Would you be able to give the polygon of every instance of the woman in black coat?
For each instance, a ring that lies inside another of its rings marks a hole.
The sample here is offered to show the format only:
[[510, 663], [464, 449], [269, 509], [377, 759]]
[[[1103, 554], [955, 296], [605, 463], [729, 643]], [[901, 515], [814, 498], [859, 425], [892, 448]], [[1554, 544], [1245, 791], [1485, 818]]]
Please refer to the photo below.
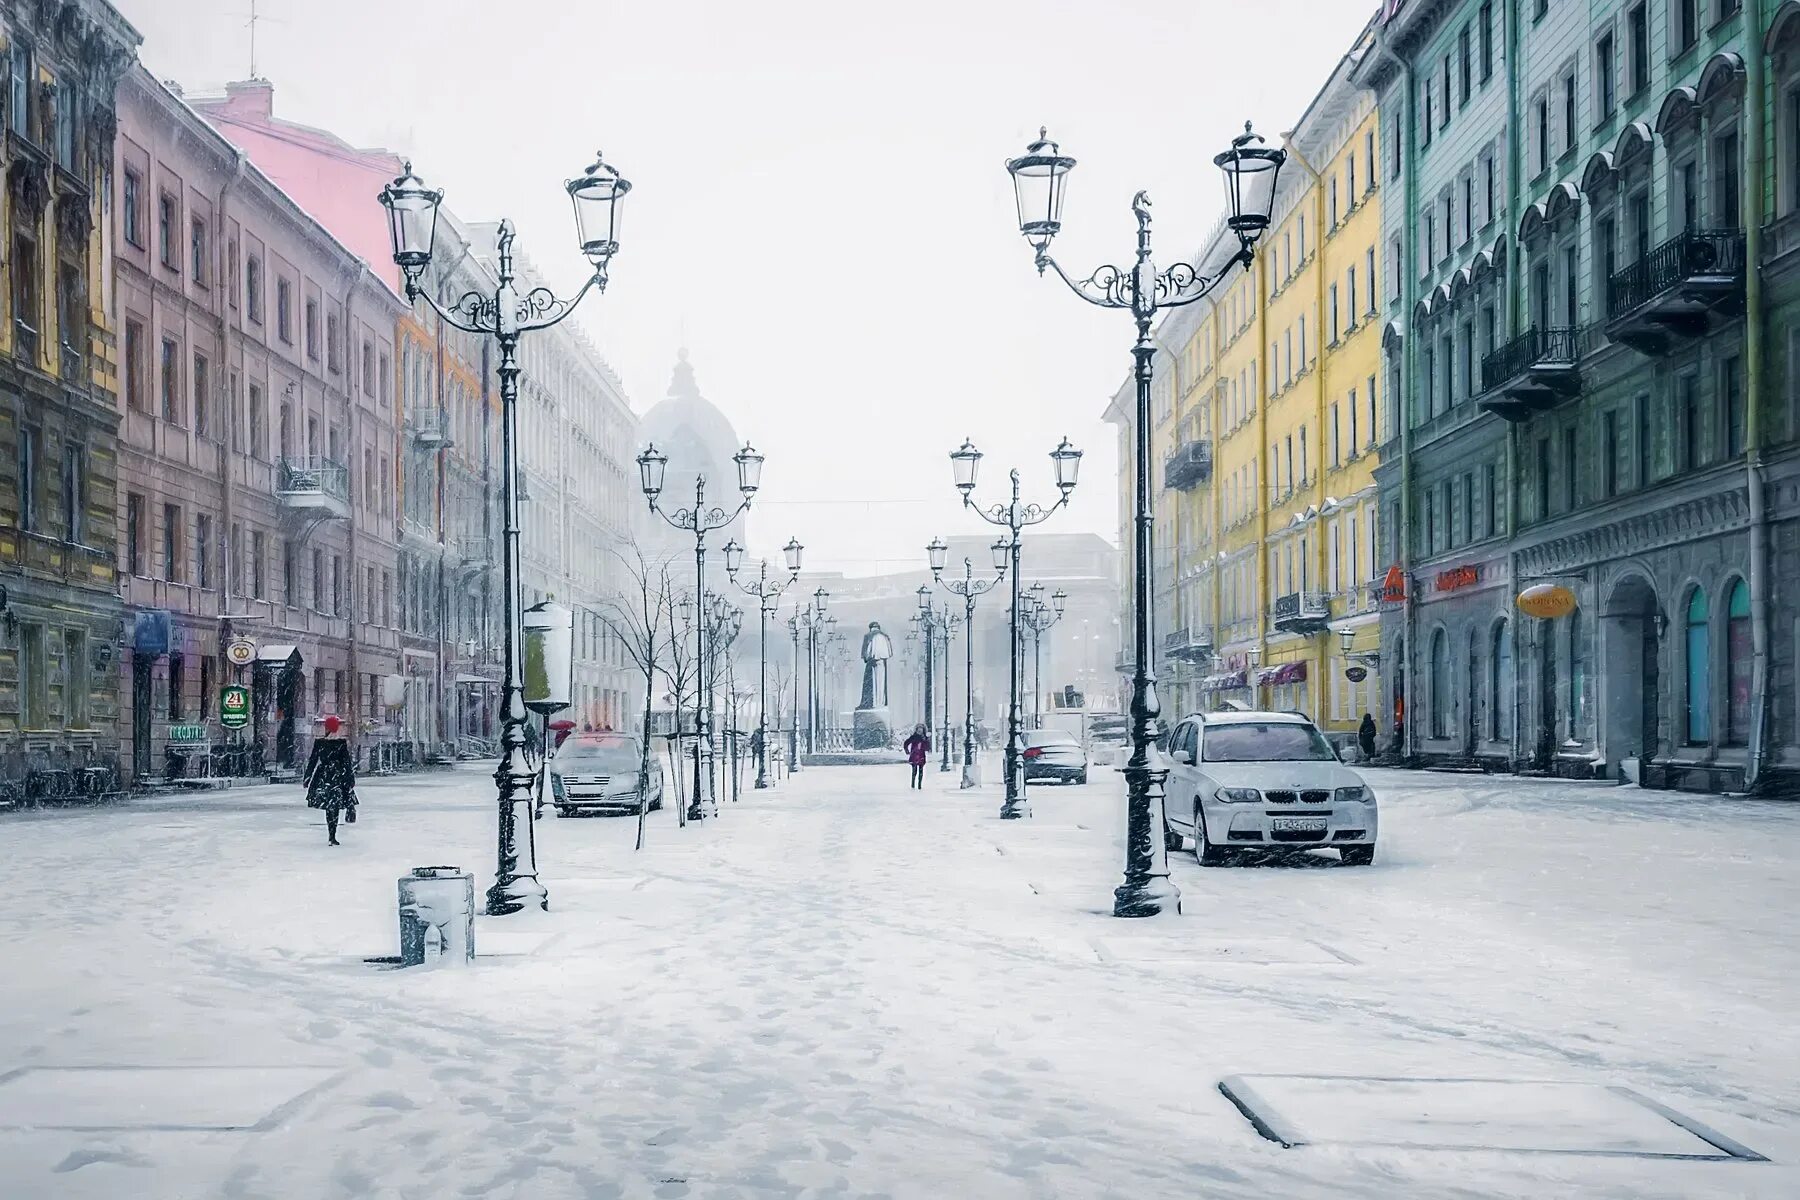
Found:
[[335, 716], [327, 716], [324, 722], [326, 736], [314, 741], [304, 775], [308, 807], [324, 809], [327, 821], [329, 845], [340, 845], [337, 836], [340, 814], [346, 809], [352, 810], [350, 819], [354, 820], [355, 788], [355, 768], [348, 744], [339, 734], [341, 723]]

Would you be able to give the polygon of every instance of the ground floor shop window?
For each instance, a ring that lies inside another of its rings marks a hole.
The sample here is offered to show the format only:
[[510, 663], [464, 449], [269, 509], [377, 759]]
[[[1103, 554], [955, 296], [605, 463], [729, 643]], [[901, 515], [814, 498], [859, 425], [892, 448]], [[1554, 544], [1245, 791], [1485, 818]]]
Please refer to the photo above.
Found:
[[1582, 612], [1578, 607], [1569, 616], [1569, 683], [1568, 710], [1570, 718], [1569, 740], [1579, 740], [1587, 726], [1587, 675], [1588, 639]]
[[1753, 661], [1749, 589], [1746, 581], [1738, 579], [1733, 586], [1728, 597], [1727, 633], [1727, 714], [1726, 743], [1732, 745], [1747, 745], [1751, 719], [1752, 665]]
[[1451, 691], [1449, 679], [1450, 673], [1446, 635], [1440, 630], [1434, 634], [1431, 646], [1429, 665], [1430, 695], [1430, 736], [1434, 738], [1447, 738], [1450, 724]]
[[1710, 717], [1710, 644], [1709, 607], [1703, 592], [1696, 588], [1691, 591], [1686, 613], [1685, 647], [1686, 743], [1693, 745], [1705, 745], [1711, 742]]
[[1509, 623], [1502, 619], [1495, 628], [1493, 635], [1493, 651], [1490, 661], [1489, 686], [1489, 730], [1491, 738], [1498, 741], [1510, 739], [1513, 689], [1513, 655], [1512, 634]]

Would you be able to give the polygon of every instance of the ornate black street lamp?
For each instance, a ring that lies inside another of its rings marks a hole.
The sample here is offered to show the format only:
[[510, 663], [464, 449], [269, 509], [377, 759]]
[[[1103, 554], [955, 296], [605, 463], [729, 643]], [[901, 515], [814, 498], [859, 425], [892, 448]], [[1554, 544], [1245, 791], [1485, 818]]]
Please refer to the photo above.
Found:
[[[696, 476], [694, 506], [670, 513], [659, 507], [668, 459], [651, 444], [636, 458], [641, 472], [641, 485], [651, 511], [675, 529], [695, 534], [696, 593], [702, 604], [696, 622], [697, 636], [696, 661], [704, 676], [707, 660], [707, 651], [704, 571], [706, 533], [725, 527], [750, 505], [759, 486], [764, 458], [748, 442], [734, 457], [742, 501], [730, 513], [717, 506], [708, 508], [705, 499], [706, 478], [703, 473]], [[703, 820], [712, 801], [710, 786], [712, 756], [710, 706], [710, 701], [699, 708], [694, 759], [695, 790], [688, 816], [689, 820]]]
[[[932, 678], [932, 651], [936, 652], [937, 660], [943, 664], [943, 716], [940, 739], [941, 745], [940, 772], [951, 771], [950, 752], [949, 649], [956, 630], [963, 625], [963, 614], [950, 611], [947, 607], [933, 608], [930, 585], [921, 585], [917, 590], [919, 601], [919, 618], [926, 638], [928, 651], [926, 667], [928, 694]], [[926, 706], [927, 726], [931, 722], [929, 701]]]
[[594, 269], [572, 299], [560, 300], [548, 288], [536, 287], [522, 294], [516, 289], [511, 245], [515, 235], [509, 219], [500, 223], [496, 240], [498, 288], [491, 293], [469, 291], [446, 307], [418, 282], [432, 259], [438, 213], [444, 192], [426, 187], [407, 162], [401, 175], [383, 189], [378, 198], [388, 211], [393, 259], [403, 272], [408, 303], [423, 298], [445, 322], [463, 331], [494, 338], [500, 351], [497, 369], [501, 396], [504, 666], [501, 699], [501, 755], [495, 778], [499, 797], [496, 880], [486, 894], [487, 915], [508, 915], [530, 906], [547, 909], [547, 892], [537, 877], [531, 810], [532, 771], [525, 761], [526, 712], [522, 697], [521, 587], [517, 346], [521, 334], [547, 328], [565, 319], [591, 291], [605, 291], [610, 261], [619, 248], [618, 231], [623, 199], [632, 185], [599, 156], [580, 176], [564, 185], [573, 205], [581, 249]]
[[808, 601], [797, 603], [795, 613], [789, 620], [789, 627], [794, 640], [794, 680], [795, 718], [790, 737], [790, 754], [792, 769], [800, 769], [797, 728], [802, 662], [800, 655], [800, 640], [803, 633], [806, 641], [805, 671], [807, 678], [807, 711], [806, 754], [816, 753], [817, 703], [817, 660], [819, 640], [836, 621], [825, 612], [830, 593], [821, 585]]
[[1005, 538], [998, 540], [991, 546], [995, 576], [978, 579], [973, 576], [971, 559], [964, 557], [964, 578], [944, 580], [942, 576], [948, 549], [941, 540], [934, 538], [927, 548], [929, 561], [935, 582], [964, 599], [964, 618], [966, 662], [966, 682], [962, 789], [975, 787], [974, 768], [973, 651], [974, 615], [977, 598], [1004, 580], [1010, 555], [1010, 545]]
[[1046, 604], [1043, 598], [1044, 584], [1040, 582], [1033, 585], [1026, 599], [1022, 618], [1032, 633], [1033, 651], [1033, 728], [1041, 728], [1041, 636], [1060, 620], [1064, 613], [1066, 594], [1060, 587], [1052, 595], [1053, 604]]
[[768, 620], [778, 605], [781, 594], [794, 582], [801, 568], [803, 547], [794, 537], [784, 548], [788, 578], [771, 583], [768, 577], [768, 563], [765, 558], [759, 565], [757, 581], [753, 584], [737, 580], [744, 550], [731, 540], [724, 548], [727, 577], [748, 595], [758, 598], [760, 619], [759, 666], [759, 716], [756, 743], [756, 789], [765, 789], [770, 786], [767, 770], [767, 732], [766, 719], [767, 697], [767, 650]]
[[1018, 469], [1011, 470], [1011, 502], [982, 509], [972, 500], [981, 454], [968, 439], [951, 455], [955, 484], [962, 494], [965, 507], [973, 508], [985, 521], [1009, 529], [1012, 578], [1012, 611], [1009, 621], [1009, 692], [1008, 737], [1005, 753], [1006, 797], [1000, 814], [1003, 820], [1031, 816], [1023, 784], [1023, 735], [1021, 727], [1019, 661], [1021, 651], [1020, 628], [1018, 618], [1020, 599], [1020, 538], [1023, 529], [1042, 522], [1067, 503], [1076, 484], [1081, 454], [1065, 437], [1050, 454], [1060, 498], [1049, 508], [1022, 502]]
[[1042, 129], [1025, 154], [1005, 164], [1014, 182], [1020, 232], [1032, 246], [1040, 276], [1050, 267], [1079, 297], [1097, 306], [1130, 311], [1138, 331], [1133, 350], [1136, 401], [1134, 419], [1133, 652], [1131, 719], [1132, 752], [1125, 769], [1129, 802], [1124, 882], [1115, 892], [1114, 914], [1126, 918], [1180, 911], [1180, 893], [1168, 878], [1164, 834], [1165, 769], [1157, 765], [1152, 751], [1160, 713], [1151, 661], [1153, 541], [1150, 396], [1155, 348], [1149, 332], [1160, 310], [1193, 303], [1216, 289], [1235, 265], [1251, 266], [1255, 244], [1269, 226], [1284, 151], [1265, 146], [1246, 123], [1245, 132], [1214, 160], [1224, 173], [1228, 202], [1226, 224], [1239, 238], [1240, 250], [1210, 277], [1186, 261], [1159, 272], [1151, 259], [1149, 194], [1139, 190], [1131, 204], [1138, 226], [1135, 261], [1128, 270], [1107, 264], [1080, 281], [1071, 278], [1047, 253], [1060, 225], [1064, 190], [1075, 160], [1063, 155]]

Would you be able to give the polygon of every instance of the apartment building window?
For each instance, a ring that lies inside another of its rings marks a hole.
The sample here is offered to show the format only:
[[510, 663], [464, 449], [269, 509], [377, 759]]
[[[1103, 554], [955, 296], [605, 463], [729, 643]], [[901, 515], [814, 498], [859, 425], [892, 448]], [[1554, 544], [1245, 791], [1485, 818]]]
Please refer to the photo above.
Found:
[[247, 256], [245, 267], [245, 285], [247, 310], [249, 318], [254, 323], [261, 324], [263, 319], [263, 282], [261, 261], [258, 255], [251, 254]]
[[[1376, 276], [1376, 251], [1372, 244], [1365, 252], [1365, 273], [1367, 297], [1367, 315], [1372, 317], [1376, 315], [1378, 306]], [[1355, 303], [1354, 287], [1350, 298], [1353, 307]]]
[[131, 576], [144, 576], [142, 557], [144, 539], [145, 497], [138, 493], [128, 493], [126, 513], [125, 548], [127, 571]]
[[123, 174], [121, 209], [121, 223], [123, 235], [128, 244], [143, 249], [142, 212], [142, 181], [137, 169], [126, 167]]
[[1549, 98], [1547, 94], [1539, 94], [1534, 101], [1534, 111], [1533, 172], [1534, 176], [1543, 172], [1549, 167], [1551, 161], [1550, 146], [1550, 129]]
[[1538, 439], [1536, 461], [1536, 513], [1539, 520], [1549, 519], [1550, 511], [1551, 481], [1550, 477], [1551, 459], [1551, 443], [1548, 435]]
[[1372, 374], [1366, 380], [1367, 414], [1367, 443], [1371, 448], [1377, 443], [1377, 399], [1376, 376]]
[[79, 545], [84, 543], [86, 492], [86, 447], [72, 440], [64, 445], [62, 464], [62, 529], [64, 540]]
[[1482, 223], [1484, 227], [1493, 221], [1496, 215], [1496, 193], [1497, 189], [1496, 170], [1496, 155], [1490, 150], [1484, 153], [1482, 159], [1483, 190], [1484, 194], [1482, 213]]
[[286, 605], [298, 608], [300, 601], [298, 574], [298, 565], [294, 544], [289, 540], [284, 539], [282, 545], [283, 598]]
[[1480, 7], [1478, 18], [1479, 29], [1480, 81], [1485, 84], [1492, 76], [1494, 55], [1493, 18], [1493, 7], [1492, 0], [1484, 0]]
[[34, 426], [22, 426], [18, 442], [19, 496], [19, 525], [22, 530], [34, 530], [38, 528], [37, 497], [39, 486], [38, 474], [40, 458], [38, 448], [40, 433]]
[[1423, 243], [1424, 258], [1420, 272], [1422, 276], [1430, 273], [1435, 257], [1436, 232], [1434, 216], [1428, 212], [1424, 218], [1424, 236]]
[[1690, 48], [1697, 42], [1699, 29], [1698, 10], [1699, 0], [1674, 0], [1674, 34], [1677, 54]]
[[164, 580], [171, 582], [182, 582], [181, 551], [182, 514], [179, 506], [165, 502], [163, 510], [163, 536], [162, 543], [164, 570]]
[[1341, 334], [1338, 284], [1332, 283], [1329, 288], [1330, 339], [1333, 346], [1337, 345], [1340, 340]]
[[1442, 61], [1442, 102], [1440, 108], [1439, 129], [1447, 128], [1452, 110], [1452, 74], [1453, 60], [1452, 55], [1446, 54]]
[[311, 560], [313, 591], [313, 607], [316, 612], [325, 612], [324, 594], [325, 577], [323, 551], [315, 548], [312, 552]]
[[1717, 20], [1722, 21], [1728, 17], [1734, 15], [1740, 11], [1742, 6], [1742, 0], [1718, 0]]
[[1357, 197], [1356, 156], [1353, 150], [1346, 156], [1346, 183], [1345, 187], [1347, 200], [1351, 207], [1355, 206]]
[[1572, 329], [1579, 325], [1578, 312], [1578, 246], [1571, 242], [1563, 248], [1563, 259], [1564, 309], [1565, 325]]
[[1489, 463], [1484, 466], [1484, 492], [1486, 512], [1485, 532], [1488, 537], [1496, 536], [1500, 530], [1500, 494], [1498, 485], [1496, 464]]
[[319, 357], [318, 302], [309, 298], [305, 303], [304, 318], [304, 326], [305, 346], [308, 357], [317, 360]]
[[1619, 442], [1618, 414], [1616, 409], [1610, 409], [1602, 414], [1602, 489], [1605, 497], [1610, 498], [1617, 495], [1619, 490], [1618, 464]]
[[180, 377], [179, 378], [180, 355], [179, 347], [174, 340], [165, 338], [162, 343], [161, 377], [162, 389], [162, 415], [165, 420], [178, 425], [183, 423]]
[[264, 394], [260, 385], [251, 382], [248, 389], [250, 455], [255, 459], [265, 459], [267, 449], [264, 428], [266, 418]]
[[209, 278], [207, 267], [207, 254], [208, 240], [206, 223], [199, 218], [193, 218], [190, 227], [190, 240], [191, 274], [196, 284], [203, 287], [207, 286]]
[[1422, 78], [1420, 83], [1422, 95], [1421, 147], [1430, 147], [1433, 130], [1433, 104], [1431, 79]]
[[374, 359], [372, 346], [370, 342], [366, 340], [362, 343], [361, 362], [362, 390], [364, 394], [372, 396], [375, 391]]
[[378, 385], [380, 401], [384, 409], [390, 404], [392, 383], [392, 372], [390, 356], [384, 352], [379, 357]]
[[179, 264], [176, 247], [177, 202], [169, 192], [162, 192], [159, 196], [158, 219], [159, 255], [162, 265], [171, 270], [178, 270]]
[[1328, 229], [1335, 229], [1339, 223], [1339, 187], [1337, 178], [1333, 176], [1329, 182], [1328, 195], [1328, 214], [1329, 220]]
[[1697, 227], [1699, 218], [1698, 209], [1700, 198], [1697, 164], [1691, 159], [1680, 164], [1677, 169], [1680, 210], [1682, 214], [1682, 230], [1691, 230]]
[[327, 366], [332, 373], [341, 373], [343, 366], [340, 350], [341, 338], [340, 320], [336, 312], [327, 313], [326, 339]]
[[1573, 511], [1578, 505], [1579, 489], [1578, 431], [1576, 427], [1570, 426], [1563, 431], [1564, 502], [1566, 510]]
[[1548, 8], [1549, 0], [1533, 0], [1533, 20], [1542, 19], [1548, 13]]
[[1458, 45], [1460, 96], [1461, 102], [1466, 104], [1471, 93], [1473, 62], [1471, 28], [1465, 23], [1459, 34]]
[[1615, 37], [1613, 33], [1609, 31], [1600, 35], [1595, 44], [1595, 85], [1596, 123], [1602, 122], [1613, 113], [1617, 100], [1617, 71]]
[[1739, 172], [1742, 168], [1739, 158], [1739, 138], [1735, 129], [1731, 129], [1713, 139], [1711, 168], [1713, 181], [1713, 222], [1720, 229], [1737, 229], [1741, 222], [1739, 182]]
[[1651, 397], [1647, 394], [1640, 394], [1634, 400], [1634, 413], [1636, 430], [1634, 439], [1637, 462], [1636, 484], [1640, 489], [1649, 486], [1652, 481], [1654, 471], [1653, 460], [1653, 446], [1651, 426]]
[[1648, 87], [1650, 80], [1649, 54], [1649, 24], [1647, 0], [1641, 0], [1627, 11], [1627, 79], [1628, 95], [1635, 97], [1640, 94]]
[[236, 238], [229, 238], [227, 244], [227, 258], [224, 276], [226, 283], [229, 305], [234, 309], [240, 306], [235, 284], [239, 277], [239, 248]]
[[341, 556], [333, 555], [332, 562], [331, 582], [332, 604], [331, 612], [335, 615], [343, 615], [345, 611], [345, 604], [343, 570], [343, 564]]
[[65, 699], [66, 709], [66, 725], [71, 728], [84, 729], [91, 727], [90, 700], [91, 688], [87, 631], [79, 629], [68, 629], [64, 635], [64, 659], [67, 674]]
[[1461, 398], [1466, 399], [1472, 398], [1476, 393], [1475, 360], [1473, 326], [1472, 321], [1464, 321], [1460, 329], [1459, 361], [1461, 368]]
[[1690, 373], [1679, 376], [1676, 386], [1678, 419], [1680, 435], [1677, 451], [1680, 470], [1692, 470], [1700, 466], [1705, 460], [1703, 441], [1703, 415], [1698, 396], [1698, 376]]
[[362, 610], [362, 618], [365, 623], [374, 623], [376, 618], [375, 606], [379, 596], [377, 577], [377, 569], [372, 565], [367, 567], [366, 574], [366, 585]]
[[290, 281], [285, 278], [277, 277], [277, 327], [278, 335], [282, 341], [291, 345], [293, 341], [292, 320], [292, 287]]
[[1725, 440], [1727, 457], [1736, 457], [1742, 455], [1745, 449], [1746, 427], [1745, 399], [1738, 356], [1730, 355], [1723, 360], [1720, 370], [1720, 385], [1722, 394], [1726, 436]]
[[198, 719], [203, 723], [209, 719], [211, 711], [215, 659], [211, 656], [202, 656], [200, 662]]
[[207, 514], [198, 514], [196, 518], [195, 541], [196, 548], [197, 584], [203, 590], [213, 587], [212, 572], [212, 538], [213, 524], [212, 517]]
[[204, 437], [209, 435], [210, 416], [208, 400], [209, 386], [209, 364], [204, 355], [196, 352], [193, 361], [193, 417], [195, 434]]
[[[1579, 143], [1577, 88], [1577, 74], [1572, 66], [1560, 81], [1562, 93], [1562, 125], [1560, 151], [1565, 154], [1572, 152]], [[1602, 116], [1611, 109], [1601, 109]]]
[[1398, 180], [1402, 170], [1402, 141], [1399, 128], [1399, 121], [1397, 117], [1390, 125], [1388, 139], [1390, 147], [1390, 178]]
[[39, 270], [38, 245], [35, 238], [22, 233], [14, 238], [14, 260], [12, 264], [12, 295], [16, 336], [16, 351], [21, 358], [35, 362], [38, 354], [38, 336], [42, 315], [38, 290]]
[[1357, 306], [1356, 266], [1347, 267], [1345, 291], [1345, 303], [1348, 319], [1345, 326], [1346, 330], [1354, 330], [1357, 325]]
[[1461, 178], [1462, 220], [1462, 242], [1466, 244], [1472, 239], [1476, 225], [1474, 211], [1474, 183], [1472, 173], [1464, 173]]
[[383, 569], [381, 583], [381, 597], [380, 624], [387, 626], [393, 625], [393, 581], [391, 571]]
[[184, 687], [185, 665], [184, 656], [178, 652], [171, 652], [169, 656], [167, 683], [167, 709], [168, 717], [171, 722], [179, 722], [184, 716]]

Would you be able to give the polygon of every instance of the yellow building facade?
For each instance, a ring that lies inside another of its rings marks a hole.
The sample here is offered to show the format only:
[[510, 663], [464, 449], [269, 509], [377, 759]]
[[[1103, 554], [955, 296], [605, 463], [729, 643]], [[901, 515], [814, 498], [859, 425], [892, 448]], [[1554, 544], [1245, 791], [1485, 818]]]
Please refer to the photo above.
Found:
[[[1377, 561], [1374, 478], [1379, 347], [1379, 148], [1374, 100], [1349, 82], [1361, 43], [1338, 66], [1285, 142], [1289, 155], [1271, 225], [1249, 270], [1236, 267], [1213, 297], [1171, 314], [1158, 329], [1158, 373], [1152, 408], [1154, 460], [1159, 467], [1155, 609], [1165, 721], [1190, 711], [1236, 705], [1303, 711], [1328, 732], [1349, 736], [1380, 694], [1378, 620], [1371, 586]], [[1236, 237], [1220, 227], [1198, 258], [1203, 271], [1217, 270], [1235, 252]]]

